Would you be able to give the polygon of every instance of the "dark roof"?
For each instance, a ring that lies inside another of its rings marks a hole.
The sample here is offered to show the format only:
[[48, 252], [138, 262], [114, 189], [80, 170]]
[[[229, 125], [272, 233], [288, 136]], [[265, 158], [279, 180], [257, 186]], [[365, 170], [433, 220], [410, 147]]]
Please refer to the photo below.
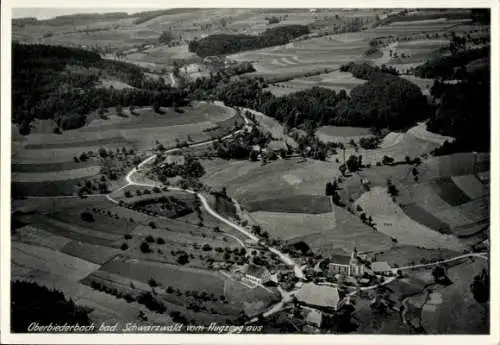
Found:
[[330, 259], [330, 264], [335, 264], [348, 265], [350, 261], [350, 257], [349, 256], [337, 255], [333, 255]]

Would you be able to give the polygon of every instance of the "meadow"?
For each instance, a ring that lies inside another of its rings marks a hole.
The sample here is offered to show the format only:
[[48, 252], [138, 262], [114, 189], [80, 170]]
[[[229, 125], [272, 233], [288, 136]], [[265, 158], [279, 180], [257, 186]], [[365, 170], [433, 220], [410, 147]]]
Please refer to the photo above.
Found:
[[287, 243], [294, 243], [302, 241], [308, 244], [315, 253], [327, 256], [336, 253], [345, 254], [349, 254], [355, 244], [360, 251], [378, 251], [389, 250], [393, 245], [390, 238], [381, 233], [375, 231], [367, 225], [362, 222], [357, 216], [352, 214], [340, 207], [334, 206], [332, 212], [320, 214], [289, 213], [265, 211], [252, 212], [250, 215], [253, 220], [258, 223], [269, 233], [272, 238], [278, 238], [283, 240]]
[[489, 329], [489, 316], [486, 308], [475, 300], [470, 289], [470, 285], [475, 275], [479, 274], [483, 268], [488, 269], [488, 265], [486, 260], [478, 259], [471, 259], [471, 260], [450, 268], [447, 271], [447, 275], [453, 283], [452, 285], [435, 289], [436, 298], [429, 298], [422, 308], [422, 325], [429, 334], [464, 334], [487, 333]]
[[298, 78], [292, 79], [288, 81], [276, 83], [267, 88], [276, 96], [281, 96], [315, 87], [321, 87], [336, 91], [337, 92], [344, 90], [349, 93], [351, 89], [366, 82], [366, 81], [354, 77], [349, 73], [336, 70], [336, 71], [309, 77]]

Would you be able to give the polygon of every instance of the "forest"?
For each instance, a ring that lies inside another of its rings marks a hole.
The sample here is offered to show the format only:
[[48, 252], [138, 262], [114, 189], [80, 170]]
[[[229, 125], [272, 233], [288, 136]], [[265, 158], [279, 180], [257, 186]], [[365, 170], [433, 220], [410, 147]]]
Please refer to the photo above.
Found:
[[490, 84], [487, 76], [476, 74], [469, 77], [464, 81], [455, 85], [448, 85], [442, 92], [439, 98], [439, 106], [436, 111], [430, 118], [427, 124], [428, 130], [444, 135], [455, 137], [457, 139], [452, 143], [447, 143], [436, 150], [435, 154], [440, 155], [448, 154], [456, 152], [467, 152], [473, 150], [483, 152], [490, 151], [490, 134]]
[[[39, 45], [26, 45], [14, 43], [12, 47], [13, 66], [12, 71], [12, 122], [19, 124], [21, 134], [25, 135], [30, 132], [30, 124], [34, 118], [43, 119], [54, 119], [60, 129], [74, 129], [83, 126], [86, 122], [86, 114], [101, 108], [115, 106], [119, 103], [123, 106], [148, 106], [156, 102], [161, 106], [180, 106], [186, 103], [186, 95], [183, 90], [165, 87], [162, 82], [147, 80], [142, 70], [137, 66], [121, 62], [101, 59], [98, 54], [80, 49], [57, 46]], [[96, 87], [97, 81], [103, 77], [112, 78], [128, 84], [135, 88], [121, 90], [100, 88]]]
[[80, 326], [91, 325], [91, 321], [86, 310], [75, 305], [71, 299], [67, 299], [62, 292], [42, 286], [32, 282], [18, 281], [11, 282], [11, 331], [18, 333], [27, 333], [29, 325], [36, 322], [40, 325], [65, 325], [78, 325]]
[[478, 49], [464, 50], [452, 55], [440, 57], [435, 59], [430, 60], [415, 68], [415, 74], [417, 77], [443, 80], [458, 79], [464, 79], [467, 75], [467, 65], [472, 62], [480, 59], [489, 58], [490, 54], [490, 46], [488, 46]]
[[195, 53], [200, 57], [226, 55], [248, 50], [254, 50], [279, 45], [287, 44], [293, 39], [300, 36], [308, 34], [309, 30], [308, 26], [302, 25], [287, 25], [268, 29], [256, 36], [251, 35], [235, 34], [217, 34], [208, 36], [199, 40], [194, 40], [189, 43], [189, 51]]

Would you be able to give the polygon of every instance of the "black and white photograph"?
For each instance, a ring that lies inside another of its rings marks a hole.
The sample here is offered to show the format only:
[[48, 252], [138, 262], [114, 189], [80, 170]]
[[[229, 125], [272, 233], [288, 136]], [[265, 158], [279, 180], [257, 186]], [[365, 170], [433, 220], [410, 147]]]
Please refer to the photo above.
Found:
[[8, 161], [2, 160], [2, 175], [9, 174], [10, 197], [2, 183], [2, 203], [10, 202], [8, 214], [2, 213], [2, 250], [8, 250], [9, 277], [2, 281], [2, 293], [10, 292], [2, 317], [8, 314], [9, 329], [2, 328], [2, 335], [85, 335], [89, 334], [230, 335], [491, 335], [499, 320], [492, 324], [492, 289], [490, 179], [492, 134], [492, 83], [492, 46], [498, 50], [498, 36], [493, 40], [491, 27], [498, 16], [490, 7], [406, 7], [321, 7], [272, 7], [264, 7], [182, 7], [182, 2], [153, 8], [106, 7], [10, 7], [8, 92], [9, 112], [2, 111], [2, 136], [8, 135]]

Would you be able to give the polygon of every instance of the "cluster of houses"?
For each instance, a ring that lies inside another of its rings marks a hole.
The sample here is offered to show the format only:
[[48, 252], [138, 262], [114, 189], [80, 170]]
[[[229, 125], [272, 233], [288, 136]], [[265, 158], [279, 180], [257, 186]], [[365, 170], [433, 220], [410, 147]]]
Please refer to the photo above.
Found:
[[[352, 303], [350, 296], [343, 289], [339, 289], [335, 284], [323, 283], [306, 282], [298, 285], [301, 287], [294, 294], [296, 304], [300, 307], [302, 317], [306, 324], [307, 332], [318, 332], [322, 325], [325, 314], [331, 314], [343, 307]], [[346, 282], [350, 281], [358, 285], [368, 285], [374, 277], [393, 275], [395, 270], [387, 262], [379, 261], [371, 262], [367, 255], [359, 254], [355, 247], [350, 256], [335, 255], [330, 257], [329, 262], [325, 265], [317, 265], [313, 270], [318, 273], [328, 276], [339, 278], [341, 276], [346, 278]]]

